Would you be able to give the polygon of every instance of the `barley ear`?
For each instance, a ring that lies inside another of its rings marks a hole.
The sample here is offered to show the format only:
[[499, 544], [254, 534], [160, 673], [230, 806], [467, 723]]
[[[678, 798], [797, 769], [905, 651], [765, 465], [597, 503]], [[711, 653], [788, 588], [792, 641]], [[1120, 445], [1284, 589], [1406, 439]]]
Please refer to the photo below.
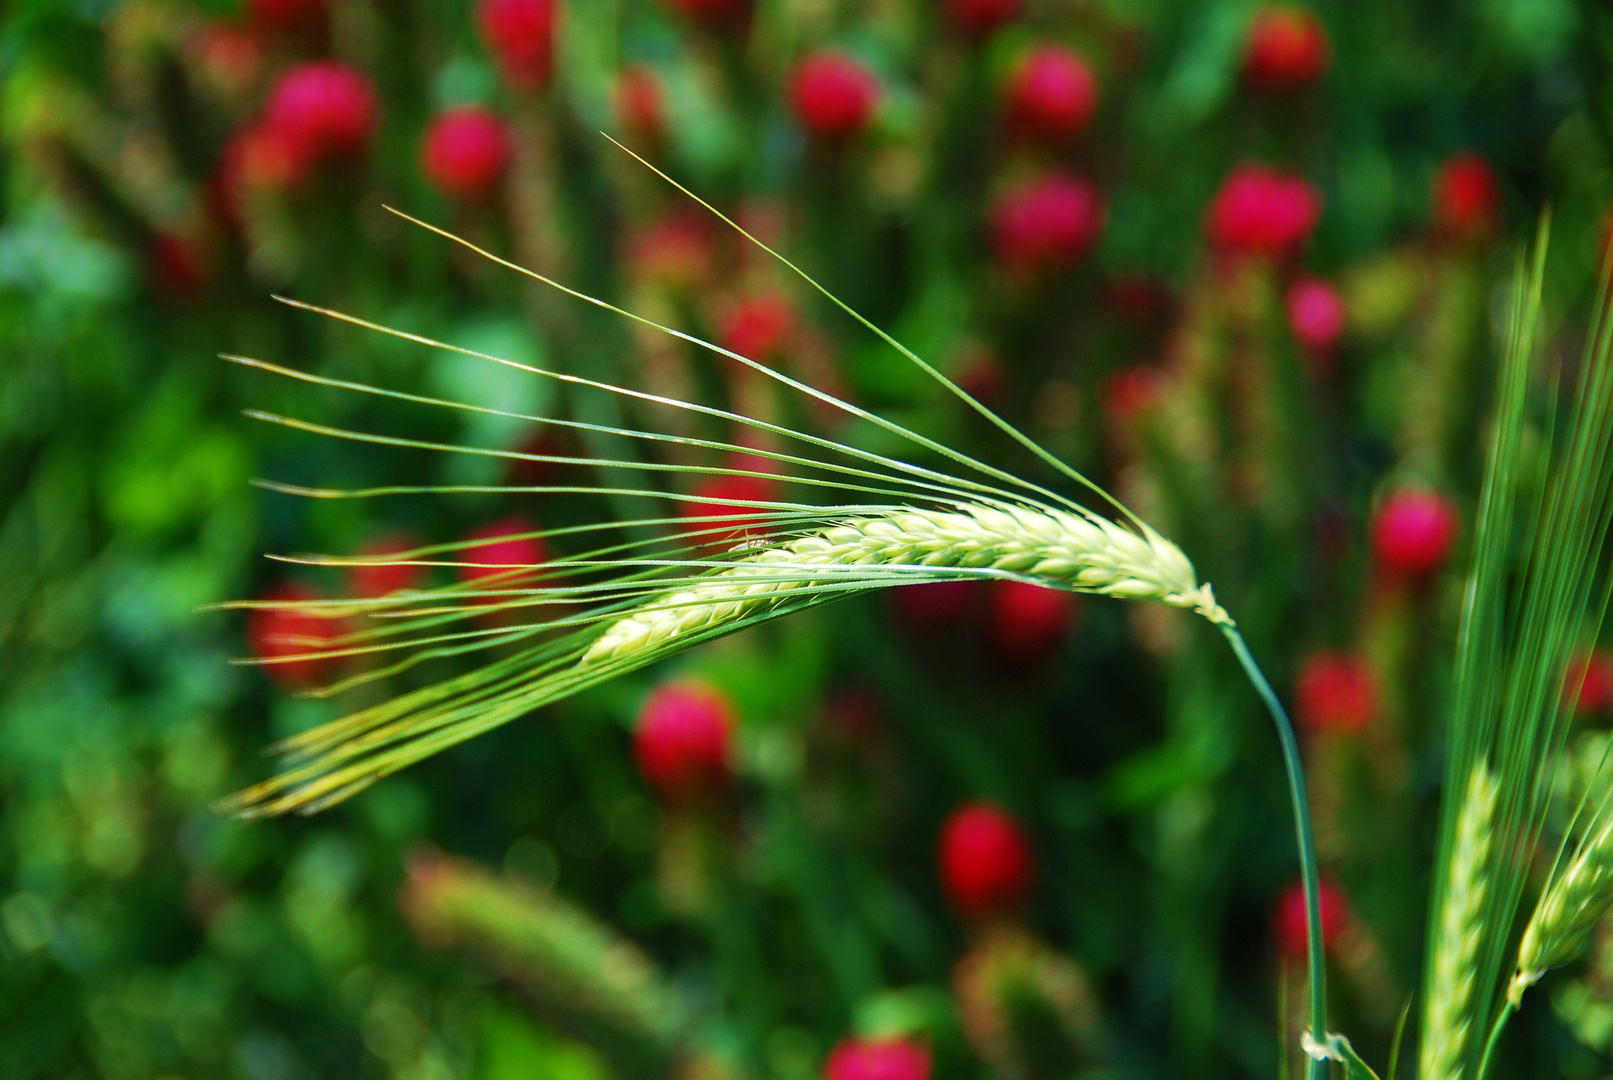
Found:
[[1498, 786], [1486, 762], [1480, 759], [1470, 775], [1446, 872], [1446, 880], [1437, 924], [1432, 989], [1425, 1008], [1419, 1080], [1456, 1080], [1460, 1077], [1472, 1027], [1476, 961], [1480, 942], [1485, 902], [1490, 884], [1492, 829]]

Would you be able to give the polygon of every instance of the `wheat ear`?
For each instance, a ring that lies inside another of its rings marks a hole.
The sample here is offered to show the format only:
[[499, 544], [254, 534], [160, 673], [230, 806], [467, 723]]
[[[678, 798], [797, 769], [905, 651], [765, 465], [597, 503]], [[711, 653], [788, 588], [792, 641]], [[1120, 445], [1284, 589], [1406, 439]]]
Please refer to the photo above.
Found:
[[1039, 508], [978, 506], [949, 511], [910, 509], [867, 517], [854, 517], [774, 547], [764, 547], [695, 587], [673, 592], [609, 626], [580, 659], [584, 665], [628, 658], [634, 653], [774, 607], [817, 586], [840, 586], [869, 567], [970, 568], [1008, 572], [1078, 591], [1135, 599], [1149, 599], [1196, 611], [1218, 624], [1231, 624], [1208, 584], [1199, 584], [1190, 561], [1178, 547], [1145, 526], [1137, 532], [1094, 515]]
[[1613, 816], [1608, 816], [1581, 841], [1565, 871], [1554, 875], [1537, 905], [1520, 943], [1517, 970], [1509, 985], [1508, 1000], [1516, 1007], [1525, 991], [1550, 969], [1576, 957], [1591, 931], [1613, 903]]
[[1419, 1080], [1456, 1080], [1460, 1077], [1472, 1022], [1471, 1009], [1475, 985], [1475, 967], [1484, 906], [1490, 883], [1491, 827], [1499, 788], [1487, 764], [1481, 759], [1471, 773], [1458, 823], [1440, 914], [1431, 994], [1425, 1009]]

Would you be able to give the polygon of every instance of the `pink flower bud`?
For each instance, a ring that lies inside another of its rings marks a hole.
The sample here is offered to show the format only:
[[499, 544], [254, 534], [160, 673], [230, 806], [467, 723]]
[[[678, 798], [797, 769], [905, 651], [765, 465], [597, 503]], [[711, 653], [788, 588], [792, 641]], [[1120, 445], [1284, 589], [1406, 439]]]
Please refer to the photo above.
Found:
[[[283, 687], [298, 688], [317, 684], [330, 675], [340, 664], [340, 658], [316, 655], [334, 646], [346, 629], [340, 620], [323, 617], [307, 607], [255, 608], [249, 613], [247, 631], [254, 657], [266, 660], [295, 657], [300, 659], [262, 665], [270, 679]], [[305, 604], [323, 599], [317, 591], [300, 584], [288, 582], [264, 593], [261, 600], [292, 605]]]
[[977, 917], [998, 913], [1016, 906], [1028, 896], [1035, 880], [1035, 858], [1029, 839], [1017, 822], [1000, 808], [985, 802], [971, 802], [956, 809], [943, 825], [939, 846], [939, 873], [943, 891], [952, 905], [966, 916]]
[[1346, 325], [1346, 312], [1342, 297], [1332, 284], [1321, 279], [1308, 277], [1295, 282], [1287, 292], [1285, 303], [1289, 326], [1299, 344], [1310, 353], [1321, 356], [1330, 356], [1335, 349]]
[[1448, 557], [1459, 530], [1459, 518], [1455, 507], [1449, 498], [1439, 493], [1417, 490], [1401, 490], [1390, 495], [1380, 506], [1372, 522], [1372, 546], [1374, 557], [1379, 567], [1394, 578], [1423, 579], [1440, 572]]
[[1583, 718], [1606, 716], [1613, 708], [1613, 656], [1603, 649], [1579, 654], [1569, 663], [1564, 682], [1564, 697], [1576, 717]]
[[1451, 240], [1464, 241], [1482, 239], [1492, 233], [1500, 220], [1499, 183], [1493, 168], [1484, 158], [1472, 153], [1463, 153], [1450, 158], [1441, 165], [1433, 180], [1432, 211], [1435, 225], [1439, 232]]
[[1021, 13], [1022, 0], [947, 0], [947, 8], [951, 20], [963, 34], [972, 38], [980, 39], [1017, 18]]
[[479, 0], [478, 18], [483, 39], [496, 58], [507, 82], [519, 90], [535, 90], [547, 87], [552, 75], [552, 55], [556, 16], [554, 0]]
[[664, 683], [653, 692], [639, 714], [633, 738], [634, 758], [643, 776], [664, 798], [684, 798], [722, 784], [727, 779], [729, 742], [735, 718], [728, 700], [714, 688], [696, 683]]
[[1055, 141], [1068, 139], [1086, 128], [1097, 109], [1099, 93], [1097, 80], [1085, 62], [1071, 50], [1058, 45], [1042, 45], [1031, 50], [1018, 64], [1007, 88], [1006, 103], [1011, 123], [1018, 130], [1031, 137]]
[[421, 153], [422, 168], [433, 186], [444, 194], [463, 199], [482, 199], [492, 194], [503, 177], [509, 158], [509, 141], [505, 124], [493, 113], [477, 107], [450, 109], [435, 118], [425, 132]]
[[515, 568], [536, 569], [547, 560], [546, 545], [541, 537], [526, 535], [540, 531], [539, 526], [522, 517], [509, 517], [478, 529], [467, 535], [465, 540], [484, 541], [458, 551], [457, 561], [468, 564], [456, 567], [457, 576], [466, 584], [494, 590], [520, 587], [531, 579], [532, 573], [518, 572]]
[[997, 256], [1008, 269], [1023, 272], [1040, 272], [1064, 267], [1080, 260], [1091, 248], [1102, 231], [1106, 214], [1102, 197], [1090, 183], [1066, 172], [1056, 171], [1009, 191], [997, 200], [991, 211], [992, 238]]
[[839, 1042], [830, 1053], [824, 1068], [824, 1080], [929, 1080], [931, 1072], [931, 1058], [929, 1050], [921, 1044], [902, 1038], [860, 1040], [847, 1038]]
[[[1309, 922], [1302, 883], [1296, 880], [1285, 889], [1277, 904], [1273, 919], [1273, 935], [1280, 953], [1290, 960], [1302, 963], [1308, 954], [1308, 934]], [[1352, 920], [1348, 896], [1337, 882], [1325, 878], [1319, 883], [1318, 896], [1324, 946], [1325, 950], [1332, 950]]]
[[1242, 165], [1230, 174], [1208, 209], [1205, 226], [1210, 243], [1222, 252], [1285, 259], [1296, 253], [1308, 240], [1322, 213], [1322, 200], [1319, 191], [1301, 176], [1254, 165]]
[[1295, 714], [1301, 726], [1314, 732], [1347, 735], [1357, 733], [1367, 728], [1377, 716], [1378, 704], [1375, 681], [1369, 668], [1361, 657], [1323, 650], [1313, 654], [1302, 665], [1295, 687]]
[[1074, 593], [1015, 580], [998, 580], [990, 582], [989, 597], [993, 641], [1004, 658], [1024, 667], [1035, 666], [1066, 638], [1079, 610], [1079, 602]]
[[1319, 80], [1325, 73], [1330, 63], [1330, 48], [1325, 31], [1314, 14], [1307, 9], [1288, 5], [1275, 5], [1259, 9], [1251, 22], [1245, 46], [1244, 72], [1251, 85], [1263, 90], [1278, 91], [1291, 89]]
[[824, 139], [841, 140], [858, 134], [866, 128], [881, 97], [879, 80], [862, 63], [839, 51], [821, 51], [806, 58], [795, 71], [792, 81], [791, 95], [797, 117], [812, 134]]
[[281, 78], [270, 95], [265, 112], [267, 122], [293, 140], [314, 160], [351, 157], [365, 150], [377, 124], [378, 102], [369, 80], [355, 68], [333, 61], [314, 61], [292, 69]]

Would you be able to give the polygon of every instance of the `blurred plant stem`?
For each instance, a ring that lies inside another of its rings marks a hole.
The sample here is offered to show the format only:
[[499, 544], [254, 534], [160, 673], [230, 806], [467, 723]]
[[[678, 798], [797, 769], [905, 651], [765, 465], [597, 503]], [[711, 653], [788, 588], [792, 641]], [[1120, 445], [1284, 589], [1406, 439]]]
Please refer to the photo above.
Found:
[[[1298, 744], [1291, 722], [1240, 633], [1235, 627], [1223, 625], [1221, 629], [1250, 682], [1265, 704], [1273, 720], [1281, 746], [1295, 820], [1307, 914], [1307, 946], [1311, 1016], [1311, 1037], [1319, 1041], [1327, 1039], [1327, 1011], [1325, 954], [1319, 896], [1319, 872], [1307, 790]], [[1329, 1060], [1311, 1056], [1308, 1074], [1311, 1080], [1326, 1080], [1330, 1072]]]

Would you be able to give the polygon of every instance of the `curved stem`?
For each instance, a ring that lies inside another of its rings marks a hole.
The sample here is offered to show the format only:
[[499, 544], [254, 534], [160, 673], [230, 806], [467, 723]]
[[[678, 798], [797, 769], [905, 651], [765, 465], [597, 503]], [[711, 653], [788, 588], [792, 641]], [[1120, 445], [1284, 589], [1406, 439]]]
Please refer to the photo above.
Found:
[[[1248, 648], [1241, 634], [1234, 626], [1222, 625], [1221, 629], [1248, 678], [1272, 717], [1282, 750], [1294, 815], [1308, 923], [1307, 941], [1309, 988], [1311, 1003], [1311, 1035], [1314, 1040], [1325, 1043], [1328, 1035], [1325, 956], [1319, 900], [1319, 871], [1307, 791], [1297, 740], [1290, 720]], [[1330, 1062], [1311, 1058], [1308, 1072], [1309, 1080], [1328, 1080]]]
[[1476, 1076], [1476, 1080], [1485, 1080], [1495, 1050], [1499, 1042], [1499, 1038], [1511, 1015], [1517, 1011], [1517, 1004], [1509, 997], [1505, 1004], [1493, 1023]]

